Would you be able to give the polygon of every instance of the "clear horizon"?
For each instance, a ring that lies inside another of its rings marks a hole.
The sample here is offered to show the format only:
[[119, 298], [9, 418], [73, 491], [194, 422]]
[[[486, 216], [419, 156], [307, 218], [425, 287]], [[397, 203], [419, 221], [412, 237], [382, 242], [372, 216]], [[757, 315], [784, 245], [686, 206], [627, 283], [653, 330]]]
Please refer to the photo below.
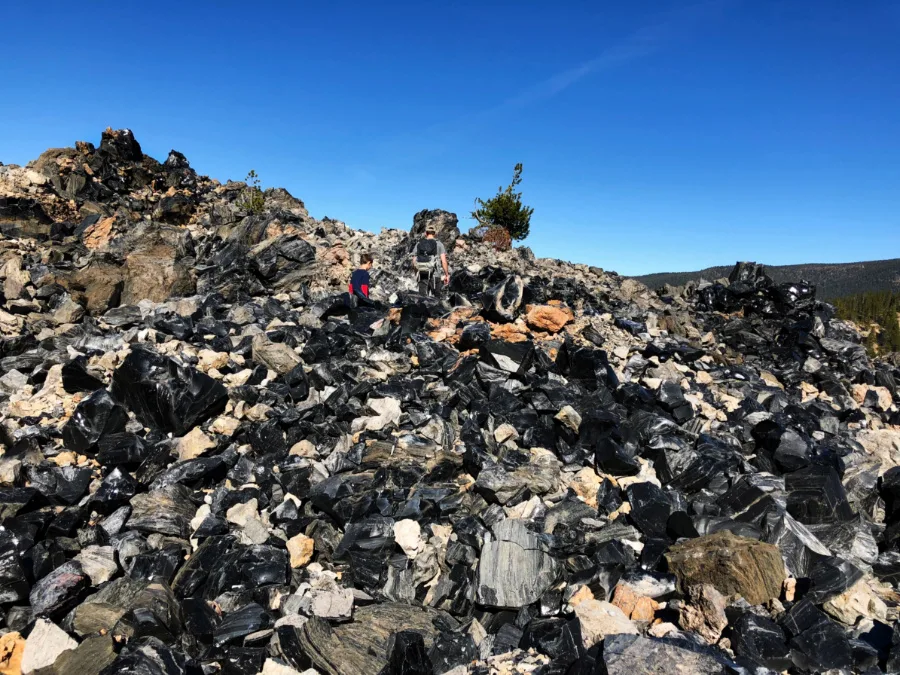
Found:
[[836, 0], [679, 2], [654, 0], [634, 6], [595, 7], [593, 3], [417, 3], [300, 5], [296, 3], [157, 3], [150, 7], [99, 2], [77, 7], [52, 0], [39, 6], [18, 2], [5, 9], [8, 32], [6, 82], [0, 109], [0, 162], [25, 164], [49, 147], [72, 146], [77, 139], [97, 143], [104, 127], [131, 128], [146, 153], [163, 161], [171, 148], [183, 152], [197, 171], [222, 180], [241, 180], [253, 168], [265, 187], [284, 187], [305, 203], [313, 216], [337, 218], [358, 229], [410, 228], [415, 211], [438, 207], [458, 214], [463, 232], [475, 223], [467, 218], [475, 197], [487, 197], [509, 182], [515, 162], [523, 162], [523, 200], [535, 209], [528, 245], [536, 255], [586, 263], [628, 275], [695, 270], [749, 260], [778, 265], [884, 260], [900, 257], [900, 90], [895, 84], [900, 55], [900, 2], [885, 0], [854, 6]]

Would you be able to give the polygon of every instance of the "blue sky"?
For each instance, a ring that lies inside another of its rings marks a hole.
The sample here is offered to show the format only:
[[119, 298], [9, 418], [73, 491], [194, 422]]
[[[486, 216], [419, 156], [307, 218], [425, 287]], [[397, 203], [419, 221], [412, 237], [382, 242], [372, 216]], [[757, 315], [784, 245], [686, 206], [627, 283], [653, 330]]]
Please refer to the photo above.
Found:
[[0, 162], [24, 163], [48, 147], [72, 145], [78, 139], [98, 142], [103, 127], [131, 127], [147, 153], [162, 159], [172, 147], [183, 152], [198, 171], [220, 179], [240, 179], [253, 167], [267, 186], [283, 186], [305, 201], [313, 216], [338, 218], [357, 228], [408, 227], [416, 210], [438, 207], [457, 212], [465, 229], [475, 196], [487, 197], [509, 181], [514, 163], [524, 162], [524, 200], [535, 208], [529, 244], [536, 254], [584, 262], [626, 274], [695, 269], [747, 258], [774, 264], [900, 258], [900, 2], [892, 0], [565, 1], [356, 2], [50, 2], [5, 4], [4, 56], [0, 61]]

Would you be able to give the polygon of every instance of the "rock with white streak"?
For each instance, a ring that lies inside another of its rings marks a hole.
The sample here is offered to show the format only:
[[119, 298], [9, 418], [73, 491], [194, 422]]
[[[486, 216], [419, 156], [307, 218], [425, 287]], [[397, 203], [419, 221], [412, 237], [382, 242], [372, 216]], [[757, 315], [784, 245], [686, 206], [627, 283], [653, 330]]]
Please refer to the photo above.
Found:
[[376, 413], [374, 416], [362, 417], [353, 420], [352, 427], [353, 432], [364, 431], [362, 430], [378, 431], [392, 424], [396, 425], [400, 421], [401, 409], [400, 401], [393, 398], [387, 397], [385, 398], [370, 398], [367, 403], [368, 407]]
[[476, 590], [477, 601], [485, 606], [514, 609], [534, 603], [555, 581], [560, 571], [559, 563], [545, 551], [545, 547], [539, 538], [527, 529], [521, 521], [509, 519], [501, 521], [493, 527], [493, 539], [484, 544], [479, 561]]

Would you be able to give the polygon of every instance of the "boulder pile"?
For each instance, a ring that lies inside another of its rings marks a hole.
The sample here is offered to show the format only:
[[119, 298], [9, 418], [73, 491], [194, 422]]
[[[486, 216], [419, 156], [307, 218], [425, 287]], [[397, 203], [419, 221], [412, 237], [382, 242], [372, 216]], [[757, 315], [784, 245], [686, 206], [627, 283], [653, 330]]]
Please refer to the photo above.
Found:
[[[266, 190], [263, 210], [248, 207], [247, 185], [198, 176], [175, 150], [162, 164], [145, 155], [129, 130], [106, 130], [100, 144], [50, 150], [26, 167], [0, 166], [0, 673], [348, 675], [734, 673], [900, 673], [900, 370], [868, 359], [858, 334], [805, 284], [775, 284], [753, 263], [738, 263], [729, 279], [655, 291], [601, 269], [534, 257], [526, 247], [499, 252], [472, 235], [460, 235], [455, 214], [431, 210], [414, 215], [413, 233], [434, 222], [449, 251], [452, 277], [442, 299], [419, 297], [407, 261], [416, 236], [401, 230], [358, 232], [335, 220], [317, 220], [286, 190]], [[361, 253], [374, 253], [373, 305], [350, 308], [341, 294]]]

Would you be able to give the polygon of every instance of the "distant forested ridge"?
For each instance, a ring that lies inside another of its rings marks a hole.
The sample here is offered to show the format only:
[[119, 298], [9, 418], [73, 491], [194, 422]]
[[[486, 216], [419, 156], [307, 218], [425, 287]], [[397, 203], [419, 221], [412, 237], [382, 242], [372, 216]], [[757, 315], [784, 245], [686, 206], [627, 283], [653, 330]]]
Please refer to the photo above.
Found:
[[[855, 322], [864, 330], [870, 330], [866, 343], [867, 349], [874, 354], [883, 354], [891, 352], [900, 352], [900, 322], [897, 317], [900, 312], [900, 293], [882, 291], [854, 295], [833, 300], [840, 318]], [[880, 330], [869, 329], [873, 323], [879, 326]]]
[[[863, 294], [875, 291], [889, 291], [900, 294], [900, 258], [888, 260], [831, 264], [806, 264], [783, 266], [765, 266], [766, 273], [776, 282], [808, 281], [817, 287], [817, 298], [829, 301], [848, 296]], [[727, 276], [734, 265], [714, 267], [694, 272], [659, 273], [634, 277], [652, 289], [656, 289], [666, 284], [680, 286], [691, 280], [705, 279], [711, 281]]]

